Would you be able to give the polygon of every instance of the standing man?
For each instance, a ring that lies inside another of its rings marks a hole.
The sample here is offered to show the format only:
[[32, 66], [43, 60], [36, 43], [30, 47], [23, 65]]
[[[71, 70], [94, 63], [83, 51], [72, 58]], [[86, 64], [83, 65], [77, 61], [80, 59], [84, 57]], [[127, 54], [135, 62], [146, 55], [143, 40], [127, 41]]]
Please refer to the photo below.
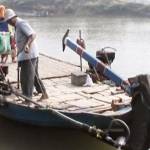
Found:
[[15, 27], [16, 31], [15, 32], [16, 43], [18, 52], [18, 63], [21, 68], [20, 76], [21, 86], [23, 94], [24, 95], [32, 99], [34, 84], [38, 93], [42, 93], [42, 95], [41, 99], [45, 99], [48, 98], [45, 88], [42, 82], [39, 78], [38, 73], [38, 60], [39, 54], [36, 43], [35, 39], [36, 35], [35, 32], [29, 24], [29, 23], [22, 19], [17, 16], [15, 12], [11, 9], [6, 9], [5, 12], [5, 19], [8, 23], [9, 24]]
[[[0, 32], [9, 32], [8, 25], [8, 23], [4, 20], [5, 10], [5, 6], [4, 5], [0, 5]], [[1, 63], [6, 63], [6, 62], [8, 58], [8, 54], [1, 54]]]

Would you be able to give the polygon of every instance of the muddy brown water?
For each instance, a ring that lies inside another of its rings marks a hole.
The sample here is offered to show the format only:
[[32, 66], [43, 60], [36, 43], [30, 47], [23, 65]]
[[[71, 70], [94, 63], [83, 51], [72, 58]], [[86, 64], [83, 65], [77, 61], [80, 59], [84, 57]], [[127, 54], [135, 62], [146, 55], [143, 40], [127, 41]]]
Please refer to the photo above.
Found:
[[110, 146], [103, 143], [93, 137], [92, 137], [87, 134], [77, 130], [52, 128], [46, 128], [34, 126], [31, 126], [12, 121], [8, 120], [4, 118], [0, 117], [0, 150], [116, 150]]

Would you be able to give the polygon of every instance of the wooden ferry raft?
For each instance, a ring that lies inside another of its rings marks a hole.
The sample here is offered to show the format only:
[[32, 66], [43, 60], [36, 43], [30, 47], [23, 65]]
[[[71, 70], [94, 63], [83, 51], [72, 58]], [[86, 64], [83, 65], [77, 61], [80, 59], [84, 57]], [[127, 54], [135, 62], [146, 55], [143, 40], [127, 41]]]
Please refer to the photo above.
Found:
[[[45, 55], [41, 54], [40, 56], [39, 63], [39, 73], [41, 78], [42, 78], [48, 94], [49, 95], [49, 99], [41, 101], [38, 101], [38, 100], [40, 96], [35, 96], [34, 95], [33, 100], [45, 106], [48, 106], [52, 108], [57, 110], [61, 110], [67, 112], [80, 113], [84, 112], [89, 113], [99, 113], [107, 115], [115, 115], [115, 110], [117, 110], [121, 107], [123, 107], [129, 104], [131, 100], [132, 99], [128, 96], [121, 90], [118, 91], [116, 86], [110, 81], [105, 81], [94, 85], [90, 87], [84, 87], [76, 86], [71, 84], [71, 73], [73, 72], [80, 71], [80, 68], [78, 66], [59, 60], [49, 57]], [[6, 77], [11, 81], [9, 82], [15, 83], [17, 80], [17, 64], [11, 64], [10, 62], [9, 67], [9, 73]], [[8, 98], [11, 102], [13, 98], [17, 100], [13, 103], [16, 103], [23, 105], [21, 100], [20, 101], [11, 95], [11, 96], [12, 97]], [[35, 107], [32, 103], [31, 107]]]

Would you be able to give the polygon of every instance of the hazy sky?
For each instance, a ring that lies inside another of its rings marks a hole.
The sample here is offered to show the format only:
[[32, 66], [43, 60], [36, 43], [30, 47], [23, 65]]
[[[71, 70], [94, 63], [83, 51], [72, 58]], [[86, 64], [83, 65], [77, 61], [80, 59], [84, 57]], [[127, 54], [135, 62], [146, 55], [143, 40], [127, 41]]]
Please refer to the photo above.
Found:
[[150, 4], [150, 0], [119, 0], [121, 1], [128, 2], [126, 1], [131, 2], [135, 2], [139, 3]]
[[150, 0], [131, 0], [133, 1], [142, 3], [149, 4], [150, 2]]

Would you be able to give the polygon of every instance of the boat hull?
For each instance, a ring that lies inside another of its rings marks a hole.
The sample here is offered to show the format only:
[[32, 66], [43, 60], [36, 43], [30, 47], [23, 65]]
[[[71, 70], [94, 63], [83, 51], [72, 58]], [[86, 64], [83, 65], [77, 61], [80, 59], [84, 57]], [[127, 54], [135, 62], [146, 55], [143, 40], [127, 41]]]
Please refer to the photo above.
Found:
[[[9, 119], [32, 125], [50, 127], [58, 127], [69, 128], [73, 128], [74, 126], [73, 124], [55, 114], [50, 110], [48, 109], [30, 108], [30, 107], [19, 105], [10, 102], [6, 102], [3, 106], [0, 107], [0, 115]], [[91, 126], [95, 126], [98, 128], [108, 128], [109, 125], [111, 120], [112, 120], [112, 116], [104, 116], [99, 114], [89, 113], [73, 113], [63, 112], [59, 111], [62, 113], [67, 116], [83, 123], [85, 123]]]
[[[71, 128], [75, 126], [74, 125], [60, 117], [55, 114], [53, 114], [50, 110], [46, 109], [32, 108], [15, 104], [7, 102], [5, 105], [0, 107], [0, 115], [9, 119], [10, 119], [24, 123], [38, 126], [55, 127]], [[111, 117], [108, 117], [96, 114], [82, 113], [75, 113], [61, 112], [64, 114], [68, 116], [69, 117], [82, 122], [85, 123], [86, 123], [92, 126], [102, 127], [107, 128], [111, 120], [112, 120]]]

